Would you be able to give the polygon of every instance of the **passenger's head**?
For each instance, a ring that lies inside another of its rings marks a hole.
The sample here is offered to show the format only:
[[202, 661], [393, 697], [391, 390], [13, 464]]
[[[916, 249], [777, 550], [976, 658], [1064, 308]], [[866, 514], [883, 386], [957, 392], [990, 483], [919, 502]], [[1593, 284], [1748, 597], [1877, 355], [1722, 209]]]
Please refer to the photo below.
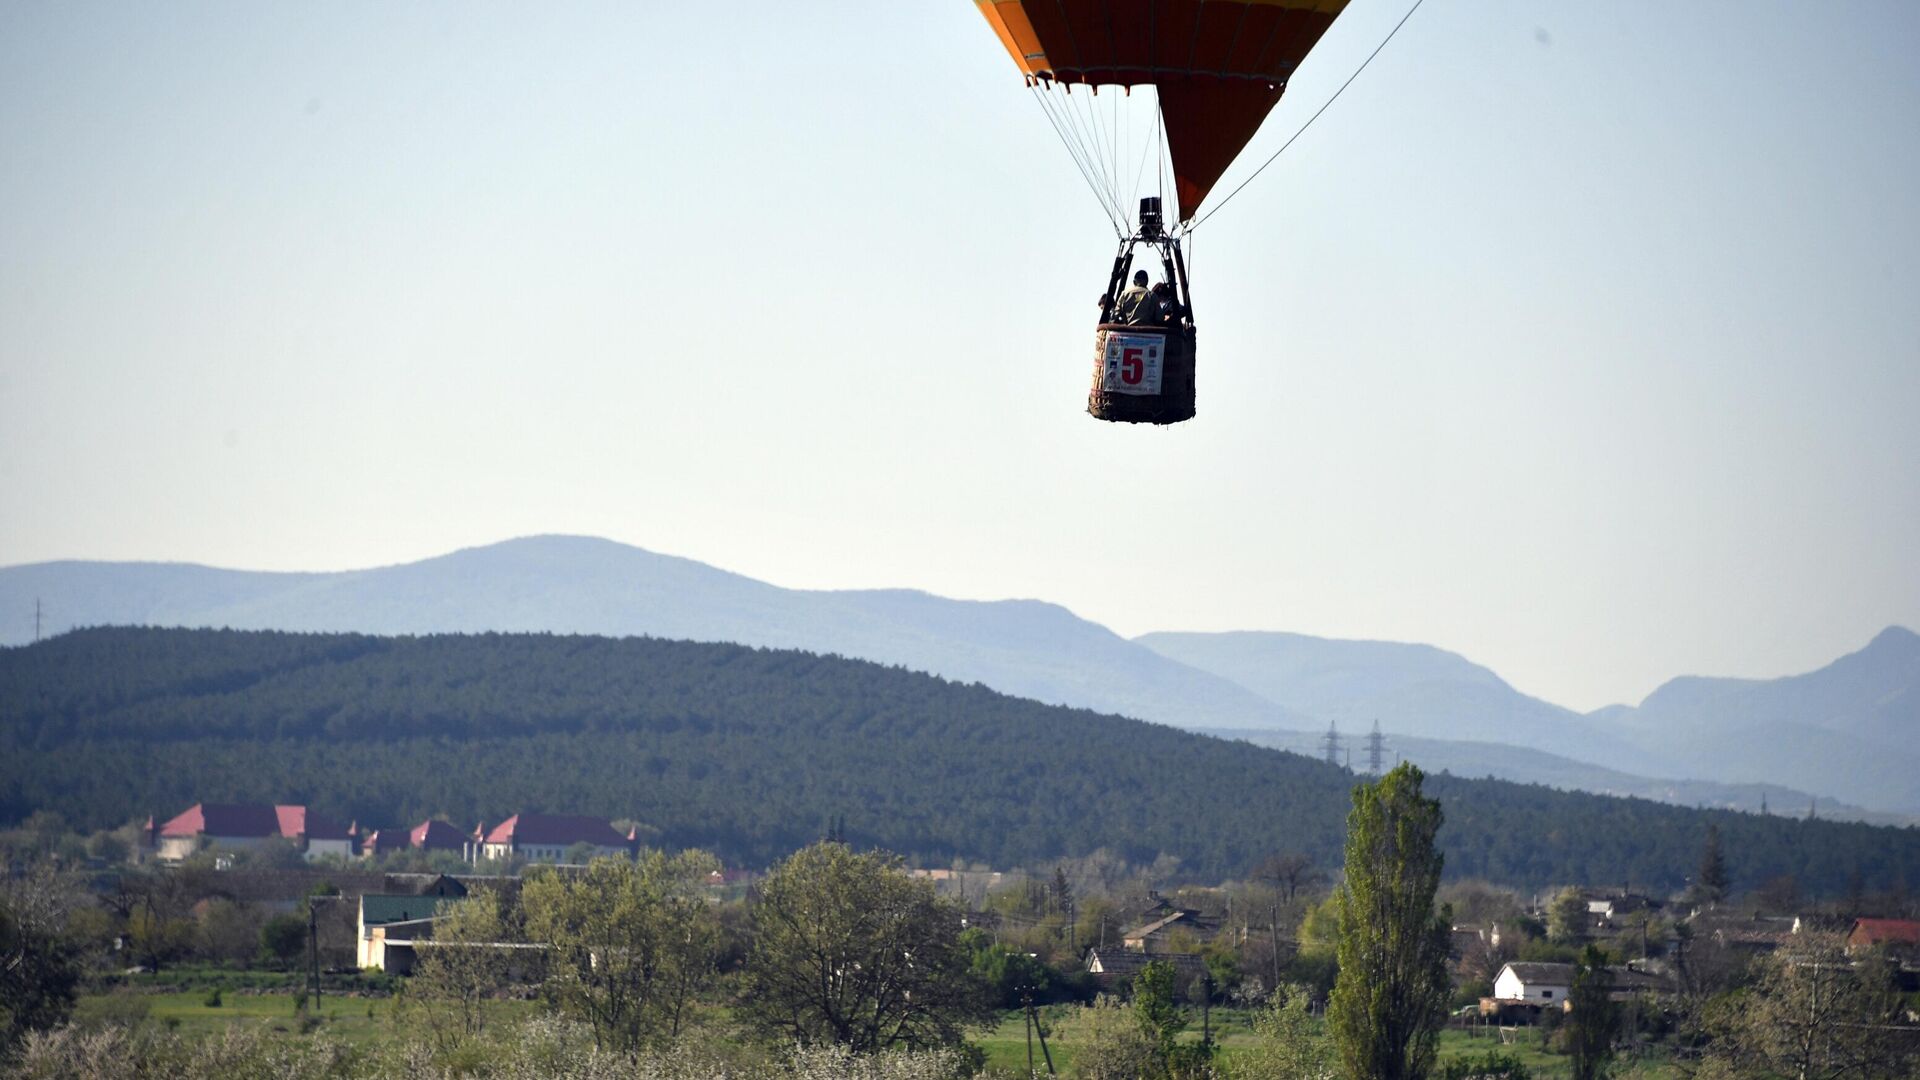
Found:
[[1137, 286], [1143, 287], [1147, 286], [1149, 279], [1148, 271], [1142, 270], [1137, 270], [1133, 276], [1133, 283]]

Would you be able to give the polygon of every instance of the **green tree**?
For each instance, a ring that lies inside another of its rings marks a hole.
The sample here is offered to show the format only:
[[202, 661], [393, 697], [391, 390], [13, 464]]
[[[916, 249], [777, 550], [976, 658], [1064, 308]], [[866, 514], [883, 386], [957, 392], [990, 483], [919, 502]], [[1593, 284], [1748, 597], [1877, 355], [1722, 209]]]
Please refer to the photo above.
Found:
[[1164, 1078], [1174, 1074], [1179, 1035], [1185, 1029], [1187, 1022], [1185, 1012], [1174, 1001], [1174, 968], [1169, 962], [1155, 961], [1147, 964], [1136, 976], [1133, 982], [1133, 1008], [1136, 1019], [1150, 1046], [1149, 1070], [1145, 1075], [1152, 1078]]
[[1374, 783], [1358, 785], [1353, 791], [1346, 845], [1345, 879], [1339, 890], [1339, 974], [1329, 1002], [1327, 1021], [1350, 1080], [1419, 1080], [1432, 1068], [1449, 992], [1446, 964], [1450, 932], [1445, 911], [1435, 915], [1434, 901], [1443, 861], [1435, 841], [1443, 817], [1437, 800], [1422, 796], [1423, 772], [1405, 762]]
[[1111, 996], [1102, 994], [1089, 1008], [1077, 1011], [1067, 1032], [1067, 1040], [1074, 1048], [1074, 1075], [1084, 1080], [1137, 1080], [1148, 1075], [1154, 1067], [1154, 1046], [1140, 1024], [1136, 1013]]
[[1718, 903], [1727, 896], [1730, 882], [1724, 856], [1722, 851], [1720, 831], [1716, 824], [1709, 822], [1707, 826], [1696, 883], [1696, 894], [1698, 899], [1710, 905]]
[[1253, 1020], [1255, 1041], [1227, 1061], [1229, 1076], [1234, 1080], [1336, 1080], [1340, 1064], [1331, 1041], [1309, 1012], [1311, 994], [1307, 987], [1296, 985], [1283, 988]]
[[1595, 946], [1588, 944], [1577, 963], [1568, 997], [1569, 1009], [1564, 1037], [1572, 1062], [1572, 1080], [1604, 1080], [1613, 1056], [1612, 1043], [1619, 1025], [1619, 1008], [1612, 999], [1613, 979], [1607, 968], [1605, 955]]
[[1044, 1001], [1051, 988], [1053, 975], [1046, 965], [1026, 952], [995, 942], [989, 933], [975, 926], [961, 933], [959, 941], [970, 957], [969, 970], [997, 1007], [1008, 1009], [1020, 1008], [1029, 997]]
[[1337, 950], [1340, 934], [1340, 900], [1337, 892], [1318, 903], [1307, 908], [1298, 927], [1298, 935], [1302, 949], [1333, 951]]
[[1550, 942], [1563, 945], [1578, 945], [1586, 940], [1588, 916], [1587, 901], [1577, 889], [1567, 888], [1558, 893], [1548, 906], [1547, 937]]
[[402, 1012], [443, 1052], [483, 1034], [488, 1016], [487, 1000], [495, 996], [508, 979], [509, 953], [494, 946], [507, 941], [509, 934], [497, 893], [482, 888], [461, 899], [441, 905], [434, 923], [431, 947], [422, 948], [400, 1004]]
[[[290, 967], [300, 959], [307, 947], [308, 930], [305, 920], [297, 915], [281, 914], [270, 918], [261, 926], [260, 941], [262, 952], [274, 963], [282, 967]], [[139, 924], [134, 924], [137, 936]]]
[[839, 1043], [863, 1054], [896, 1047], [917, 1048], [959, 1044], [966, 1027], [986, 1022], [991, 1014], [987, 992], [969, 970], [970, 956], [959, 940], [961, 912], [936, 896], [930, 884], [907, 877], [898, 858], [881, 852], [855, 853], [845, 844], [823, 840], [795, 853], [769, 873], [753, 911], [754, 943], [748, 965], [744, 1015], [778, 1039], [804, 1044]]
[[691, 851], [672, 856], [648, 849], [635, 860], [613, 857], [594, 860], [583, 873], [565, 873], [548, 867], [534, 871], [523, 883], [521, 897], [529, 939], [548, 945], [548, 992], [563, 1009], [590, 1023], [598, 1046], [628, 1051], [676, 1038], [695, 992], [711, 977], [717, 934], [716, 919], [698, 887], [719, 863], [705, 852]]

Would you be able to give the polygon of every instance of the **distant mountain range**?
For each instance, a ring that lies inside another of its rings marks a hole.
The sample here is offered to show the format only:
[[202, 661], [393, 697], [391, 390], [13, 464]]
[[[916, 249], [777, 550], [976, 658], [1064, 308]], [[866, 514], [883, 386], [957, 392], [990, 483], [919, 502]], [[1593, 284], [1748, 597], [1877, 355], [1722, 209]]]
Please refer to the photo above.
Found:
[[1521, 694], [1488, 669], [1433, 646], [1322, 639], [1287, 633], [1147, 634], [1136, 640], [1181, 663], [1230, 679], [1290, 710], [1317, 718], [1311, 742], [1269, 733], [1260, 742], [1312, 754], [1328, 724], [1336, 725], [1360, 762], [1360, 740], [1377, 720], [1398, 753], [1431, 768], [1686, 803], [1758, 810], [1763, 796], [1772, 810], [1806, 814], [1819, 793], [1819, 813], [1891, 823], [1904, 823], [1920, 812], [1920, 636], [1897, 626], [1883, 631], [1865, 648], [1810, 674], [1770, 680], [1677, 678], [1658, 689], [1638, 707], [1613, 706], [1585, 715]]
[[[403, 565], [335, 573], [263, 573], [163, 563], [52, 562], [0, 569], [0, 645], [32, 641], [37, 602], [47, 630], [100, 625], [143, 625], [408, 634], [522, 631], [656, 637], [801, 649], [898, 665], [1052, 704], [1074, 705], [1188, 728], [1315, 734], [1336, 723], [1351, 738], [1378, 721], [1405, 755], [1436, 768], [1602, 791], [1670, 792], [1669, 801], [1752, 808], [1760, 791], [1798, 811], [1817, 793], [1878, 811], [1920, 815], [1920, 753], [1914, 745], [1920, 637], [1891, 628], [1866, 649], [1810, 675], [1771, 681], [1677, 678], [1636, 708], [1615, 707], [1586, 716], [1521, 694], [1486, 668], [1431, 646], [1330, 640], [1281, 633], [1151, 634], [1131, 642], [1056, 605], [1036, 601], [962, 602], [908, 590], [791, 591], [692, 561], [593, 538], [546, 536], [514, 540]], [[1604, 767], [1578, 785], [1568, 780], [1582, 763]], [[1723, 788], [1647, 777], [1690, 777], [1730, 785]]]
[[592, 538], [544, 536], [510, 541], [402, 565], [336, 573], [260, 573], [177, 564], [59, 562], [0, 569], [0, 645], [29, 642], [36, 598], [60, 626], [137, 625], [398, 634], [498, 631], [640, 636], [798, 649], [898, 665], [1048, 703], [1069, 704], [1186, 726], [1293, 727], [1311, 723], [1227, 680], [1171, 661], [1059, 606], [1035, 601], [959, 602], [909, 590], [791, 591], [693, 561]]
[[1578, 760], [1619, 762], [1619, 767], [1636, 771], [1656, 766], [1656, 759], [1642, 760], [1601, 722], [1519, 692], [1490, 670], [1453, 653], [1429, 645], [1326, 639], [1281, 632], [1231, 632], [1227, 633], [1150, 633], [1134, 640], [1166, 657], [1230, 680], [1295, 713], [1313, 717], [1320, 733], [1333, 724], [1351, 739], [1366, 733], [1376, 721], [1395, 736], [1456, 741], [1519, 744]]
[[[1674, 805], [1762, 812], [1780, 817], [1814, 817], [1897, 826], [1915, 823], [1915, 815], [1870, 810], [1829, 797], [1816, 797], [1799, 789], [1764, 782], [1730, 783], [1693, 779], [1666, 779], [1635, 775], [1516, 745], [1416, 738], [1396, 735], [1384, 739], [1383, 765], [1411, 760], [1430, 772], [1513, 781], [1604, 795], [1641, 798]], [[1325, 757], [1324, 734], [1278, 730], [1210, 729], [1203, 733], [1310, 756]], [[1343, 737], [1338, 751], [1357, 771], [1368, 768], [1366, 737], [1360, 731], [1351, 731]]]

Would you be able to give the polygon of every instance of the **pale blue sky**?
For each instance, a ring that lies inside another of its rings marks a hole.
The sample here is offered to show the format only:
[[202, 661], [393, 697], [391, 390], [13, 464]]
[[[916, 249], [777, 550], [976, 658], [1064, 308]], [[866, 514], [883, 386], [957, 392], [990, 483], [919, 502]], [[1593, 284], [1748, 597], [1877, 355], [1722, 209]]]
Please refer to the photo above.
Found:
[[[538, 531], [597, 534], [799, 587], [914, 586], [957, 597], [1045, 597], [1120, 630], [1257, 628], [1435, 642], [1491, 665], [1523, 689], [1578, 708], [1637, 698], [1678, 672], [1774, 675], [1818, 666], [1894, 621], [1920, 626], [1920, 91], [1920, 5], [1909, 3], [1538, 3], [1431, 0], [1314, 129], [1197, 235], [1200, 418], [1170, 431], [1101, 424], [1083, 415], [1092, 305], [1112, 250], [1106, 222], [970, 0], [811, 4], [60, 4], [0, 2], [0, 565], [67, 557], [187, 560], [247, 568], [330, 569], [392, 563]], [[1300, 74], [1222, 194], [1324, 102], [1406, 9], [1401, 0], [1356, 0]]]

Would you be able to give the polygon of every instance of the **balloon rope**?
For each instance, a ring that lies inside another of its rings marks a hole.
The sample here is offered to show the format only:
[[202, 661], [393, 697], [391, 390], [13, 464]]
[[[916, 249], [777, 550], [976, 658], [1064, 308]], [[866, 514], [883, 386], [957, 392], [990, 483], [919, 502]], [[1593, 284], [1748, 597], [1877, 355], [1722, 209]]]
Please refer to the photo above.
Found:
[[[1144, 167], [1148, 159], [1155, 152], [1158, 136], [1159, 115], [1157, 109], [1157, 88], [1155, 88], [1156, 110], [1152, 121], [1155, 125], [1155, 140], [1142, 139], [1142, 146], [1131, 191], [1132, 199], [1129, 205], [1136, 206], [1143, 190]], [[1130, 140], [1137, 124], [1130, 111], [1128, 128]]]
[[1358, 77], [1394, 37], [1425, 0], [1416, 0], [1389, 33], [1339, 88], [1301, 127], [1252, 174], [1209, 211], [1183, 230], [1188, 234], [1208, 220], [1257, 177], [1296, 141]]
[[1030, 86], [1034, 99], [1062, 142], [1089, 187], [1093, 192], [1118, 236], [1124, 236], [1124, 232], [1113, 214], [1096, 181], [1083, 161], [1081, 151], [1077, 149], [1046, 100], [1047, 91]]

